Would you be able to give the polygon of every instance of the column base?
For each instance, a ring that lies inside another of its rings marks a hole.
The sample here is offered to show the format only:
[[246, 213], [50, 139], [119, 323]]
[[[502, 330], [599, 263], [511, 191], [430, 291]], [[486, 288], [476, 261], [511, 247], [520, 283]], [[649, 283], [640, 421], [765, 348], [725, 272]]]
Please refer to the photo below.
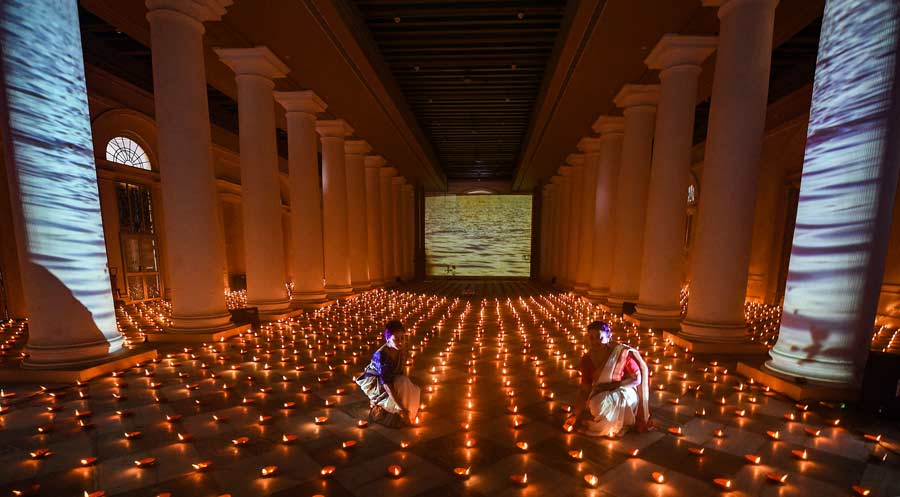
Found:
[[259, 313], [260, 319], [273, 320], [267, 316], [277, 316], [291, 311], [291, 303], [289, 300], [267, 301], [250, 301], [248, 298], [247, 307], [256, 307]]
[[261, 321], [275, 321], [286, 320], [298, 315], [302, 313], [303, 309], [289, 307], [288, 309], [277, 311], [260, 312], [259, 317]]
[[799, 377], [791, 378], [769, 370], [764, 363], [762, 366], [754, 366], [740, 361], [737, 366], [737, 373], [768, 387], [777, 392], [797, 401], [839, 401], [858, 400], [860, 393], [858, 388], [847, 386], [829, 385], [806, 380]]
[[294, 300], [292, 303], [293, 308], [302, 311], [318, 309], [326, 307], [334, 303], [334, 300], [327, 298], [323, 293], [321, 299], [310, 299]]
[[105, 361], [93, 364], [66, 368], [42, 367], [38, 368], [30, 367], [25, 364], [7, 363], [0, 367], [0, 383], [29, 383], [40, 384], [63, 383], [73, 383], [77, 381], [86, 381], [96, 377], [132, 367], [136, 364], [157, 358], [157, 350], [144, 347], [137, 347], [133, 349], [125, 349], [115, 354], [109, 355]]
[[352, 283], [351, 282], [352, 290], [355, 293], [363, 292], [372, 288], [371, 282], [356, 282]]
[[589, 284], [585, 283], [577, 283], [577, 281], [573, 288], [574, 291], [579, 294], [583, 295], [587, 295], [589, 291]]
[[696, 354], [759, 355], [765, 354], [768, 350], [766, 346], [761, 344], [747, 341], [741, 342], [720, 342], [704, 341], [693, 338], [684, 337], [684, 333], [676, 334], [667, 331], [663, 333], [663, 338], [671, 342], [677, 346]]
[[33, 369], [65, 369], [86, 367], [106, 362], [110, 356], [114, 356], [122, 352], [125, 344], [125, 336], [118, 332], [116, 336], [110, 339], [103, 337], [92, 342], [63, 345], [34, 345], [26, 343], [23, 351], [28, 355], [22, 362], [23, 367]]
[[235, 325], [233, 324], [229, 327], [224, 329], [185, 331], [181, 329], [172, 328], [168, 328], [162, 333], [155, 333], [147, 334], [147, 341], [153, 343], [191, 343], [210, 342], [224, 340], [248, 330], [251, 328], [251, 324]]
[[626, 317], [626, 320], [630, 321], [640, 328], [647, 329], [652, 329], [679, 330], [683, 319], [680, 308], [669, 308], [638, 303], [635, 314]]
[[600, 288], [590, 287], [586, 296], [592, 303], [603, 305], [607, 300], [609, 293], [608, 288]]
[[616, 295], [608, 295], [605, 305], [601, 305], [602, 308], [608, 312], [616, 314], [622, 314], [624, 306], [626, 302], [630, 302], [636, 300], [636, 298], [630, 298], [626, 296]]
[[345, 298], [346, 297], [352, 295], [353, 291], [352, 287], [348, 286], [332, 287], [326, 286], [325, 289], [327, 297], [331, 299]]

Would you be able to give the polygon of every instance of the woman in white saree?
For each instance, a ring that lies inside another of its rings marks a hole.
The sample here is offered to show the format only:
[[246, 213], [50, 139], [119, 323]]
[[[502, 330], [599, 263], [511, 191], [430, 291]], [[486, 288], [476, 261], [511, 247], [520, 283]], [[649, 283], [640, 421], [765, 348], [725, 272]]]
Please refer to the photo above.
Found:
[[393, 320], [387, 323], [383, 333], [386, 342], [375, 353], [362, 375], [355, 381], [370, 400], [369, 420], [378, 422], [393, 429], [412, 424], [416, 418], [420, 400], [420, 389], [404, 373], [406, 361], [406, 332], [400, 321]]
[[572, 414], [566, 421], [564, 429], [570, 432], [584, 411], [589, 411], [591, 418], [584, 421], [585, 434], [597, 436], [621, 436], [633, 425], [637, 431], [645, 431], [650, 428], [649, 409], [649, 374], [646, 364], [636, 349], [620, 343], [611, 342], [611, 333], [608, 323], [596, 321], [587, 326], [591, 347], [581, 360], [581, 383]]

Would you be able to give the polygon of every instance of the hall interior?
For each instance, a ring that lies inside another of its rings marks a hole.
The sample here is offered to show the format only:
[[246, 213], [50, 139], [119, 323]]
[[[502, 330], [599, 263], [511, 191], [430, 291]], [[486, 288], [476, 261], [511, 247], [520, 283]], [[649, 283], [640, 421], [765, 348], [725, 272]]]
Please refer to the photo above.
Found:
[[[0, 3], [0, 447], [0, 494], [116, 496], [209, 495], [443, 496], [544, 495], [900, 495], [900, 223], [894, 223], [899, 162], [894, 158], [899, 1], [887, 0], [7, 0]], [[596, 438], [562, 426], [576, 401], [582, 356], [591, 348], [586, 326], [597, 319], [610, 323], [614, 340], [636, 348], [649, 366], [652, 431]], [[355, 383], [394, 318], [411, 330], [408, 375], [423, 391], [415, 425], [396, 430], [368, 421], [369, 401]]]

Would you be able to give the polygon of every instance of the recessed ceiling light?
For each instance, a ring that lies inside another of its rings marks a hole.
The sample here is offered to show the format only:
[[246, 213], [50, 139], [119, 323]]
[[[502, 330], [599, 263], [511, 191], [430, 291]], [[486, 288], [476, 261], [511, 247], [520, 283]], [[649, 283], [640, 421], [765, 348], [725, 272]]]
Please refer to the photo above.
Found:
[[520, 11], [521, 12], [518, 12], [516, 17], [520, 20], [524, 19], [525, 15], [525, 13]]
[[400, 23], [401, 21], [401, 19], [398, 15], [396, 18], [395, 16], [393, 20], [394, 22], [395, 23]]

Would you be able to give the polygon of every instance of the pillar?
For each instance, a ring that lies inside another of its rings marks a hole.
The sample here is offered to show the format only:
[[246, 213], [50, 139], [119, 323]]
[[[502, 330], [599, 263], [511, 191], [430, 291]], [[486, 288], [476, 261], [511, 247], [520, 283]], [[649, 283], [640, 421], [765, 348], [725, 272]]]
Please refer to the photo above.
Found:
[[368, 256], [369, 275], [372, 286], [380, 286], [385, 283], [383, 259], [382, 233], [381, 222], [382, 217], [381, 198], [381, 191], [379, 179], [380, 167], [385, 166], [385, 158], [377, 156], [366, 156], [364, 160], [366, 181], [366, 208]]
[[557, 285], [563, 288], [569, 287], [568, 273], [569, 245], [569, 232], [571, 228], [571, 184], [572, 166], [564, 166], [559, 167], [561, 197], [561, 201], [559, 205], [559, 242], [560, 240], [559, 249], [558, 274]]
[[551, 179], [551, 184], [553, 193], [552, 200], [553, 202], [551, 214], [550, 229], [547, 234], [551, 239], [551, 262], [550, 283], [558, 283], [561, 278], [560, 272], [562, 253], [562, 241], [560, 237], [562, 220], [559, 215], [563, 201], [562, 197], [564, 193], [562, 186], [562, 175], [554, 175]]
[[624, 133], [616, 196], [615, 244], [609, 296], [606, 305], [614, 312], [622, 312], [624, 304], [636, 302], [639, 290], [646, 207], [656, 109], [659, 92], [659, 85], [635, 85], [629, 84], [624, 86], [615, 99], [616, 106], [624, 109]]
[[576, 291], [584, 295], [589, 293], [593, 260], [594, 227], [596, 210], [596, 185], [597, 167], [599, 159], [600, 139], [585, 137], [578, 142], [578, 148], [583, 154], [584, 159], [581, 197], [582, 201], [580, 231], [580, 245], [575, 287]]
[[290, 69], [267, 48], [259, 46], [251, 48], [215, 49], [221, 60], [235, 72], [238, 91], [239, 136], [241, 179], [241, 195], [247, 287], [247, 306], [256, 307], [262, 319], [280, 319], [289, 311], [290, 303], [285, 287], [284, 240], [281, 222], [281, 200], [277, 149], [275, 137], [274, 88], [273, 78], [283, 78]]
[[150, 27], [154, 84], [155, 118], [158, 128], [158, 148], [162, 197], [168, 215], [164, 225], [167, 232], [172, 311], [172, 326], [166, 331], [184, 334], [222, 332], [234, 328], [224, 302], [224, 244], [218, 212], [213, 165], [210, 154], [211, 143], [202, 37], [204, 32], [203, 22], [221, 19], [230, 0], [147, 0], [148, 16]]
[[571, 166], [569, 178], [569, 192], [570, 198], [568, 212], [567, 246], [566, 271], [568, 286], [575, 289], [581, 245], [582, 192], [582, 186], [584, 171], [584, 158], [582, 154], [568, 154], [566, 161]]
[[293, 290], [292, 299], [295, 306], [299, 308], [320, 306], [328, 301], [324, 285], [324, 256], [322, 226], [322, 199], [316, 133], [316, 114], [325, 111], [326, 104], [312, 91], [275, 92], [275, 98], [285, 110], [288, 138], [288, 159], [291, 213], [291, 225], [293, 268]]
[[[687, 314], [682, 324], [681, 338], [699, 342], [735, 344], [747, 342], [744, 308], [761, 149], [765, 123], [775, 10], [778, 0], [722, 0], [705, 4], [719, 5], [720, 35], [712, 92], [709, 125], [699, 202], [697, 235], [692, 251], [690, 297]], [[725, 347], [726, 350], [737, 351], [735, 347]]]
[[391, 240], [392, 242], [392, 251], [395, 274], [395, 278], [403, 279], [404, 275], [403, 240], [402, 234], [406, 222], [403, 211], [402, 195], [401, 190], [406, 181], [402, 176], [394, 176], [391, 180], [391, 201], [393, 208], [393, 228]]
[[900, 9], [895, 1], [875, 0], [866, 3], [864, 14], [856, 3], [828, 2], [825, 8], [802, 175], [799, 202], [784, 303], [784, 313], [777, 342], [769, 352], [771, 359], [762, 368], [806, 389], [826, 389], [807, 396], [811, 398], [852, 399], [861, 387], [881, 289], [898, 183], [898, 124], [896, 118], [900, 102], [896, 92], [898, 55], [900, 51]]
[[414, 238], [415, 216], [413, 200], [414, 190], [413, 185], [407, 184], [402, 187], [405, 223], [403, 236], [404, 250], [404, 275], [406, 280], [412, 280], [414, 276]]
[[396, 268], [394, 260], [394, 238], [395, 214], [396, 210], [392, 192], [392, 180], [396, 173], [396, 169], [391, 167], [382, 167], [380, 170], [380, 186], [382, 213], [382, 249], [384, 273], [384, 279], [386, 284], [393, 284], [397, 276]]
[[617, 196], [616, 191], [621, 158], [621, 152], [624, 133], [624, 117], [601, 116], [593, 125], [593, 130], [600, 134], [599, 138], [600, 146], [595, 187], [596, 204], [595, 202], [593, 261], [590, 288], [587, 297], [597, 302], [606, 302], [609, 296], [616, 231], [615, 230]]
[[539, 279], [543, 281], [549, 280], [549, 262], [550, 242], [548, 223], [549, 223], [552, 197], [550, 184], [545, 184], [542, 189], [542, 197], [540, 217], [540, 250], [539, 273]]
[[316, 130], [321, 137], [322, 147], [323, 243], [324, 248], [325, 290], [329, 296], [338, 297], [350, 295], [352, 291], [349, 253], [347, 176], [345, 160], [345, 137], [353, 134], [353, 129], [342, 119], [317, 121]]
[[0, 57], [4, 72], [0, 113], [15, 242], [29, 322], [29, 332], [24, 352], [30, 355], [22, 361], [24, 367], [50, 369], [87, 365], [108, 360], [123, 349], [124, 339], [117, 329], [108, 269], [93, 149], [76, 2], [10, 0], [0, 4]]
[[661, 84], [649, 185], [637, 313], [632, 317], [641, 327], [678, 329], [681, 319], [680, 293], [682, 284], [681, 262], [686, 222], [687, 194], [690, 178], [694, 115], [697, 99], [697, 86], [702, 62], [715, 50], [716, 38], [710, 37], [664, 35], [644, 62], [650, 69], [659, 70]]
[[370, 287], [369, 262], [368, 255], [367, 209], [366, 187], [365, 154], [371, 151], [369, 144], [363, 140], [347, 140], [345, 144], [347, 179], [348, 234], [351, 278], [351, 284], [355, 292], [365, 290]]

